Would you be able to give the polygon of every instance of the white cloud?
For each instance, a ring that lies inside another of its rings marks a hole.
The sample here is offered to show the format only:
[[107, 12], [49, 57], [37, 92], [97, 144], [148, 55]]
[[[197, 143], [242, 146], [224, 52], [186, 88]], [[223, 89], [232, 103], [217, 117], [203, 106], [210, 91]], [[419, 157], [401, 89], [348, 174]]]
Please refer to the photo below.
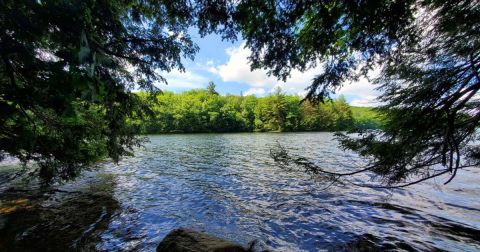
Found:
[[158, 72], [168, 81], [168, 86], [162, 83], [158, 83], [157, 86], [161, 89], [168, 89], [173, 88], [184, 89], [201, 88], [205, 86], [208, 81], [208, 79], [203, 76], [187, 70], [188, 71], [182, 72], [177, 69], [175, 69], [170, 72]]
[[354, 99], [350, 102], [350, 105], [354, 106], [367, 107], [373, 107], [381, 105], [382, 103], [377, 100], [377, 96], [365, 96], [365, 97]]
[[[156, 68], [155, 73], [163, 77], [167, 82], [167, 84], [159, 81], [153, 84], [157, 87], [163, 90], [183, 90], [200, 88], [204, 88], [207, 84], [209, 80], [205, 77], [193, 71], [186, 70], [181, 72], [178, 68], [173, 68], [170, 72], [162, 71]], [[135, 76], [135, 72], [137, 71], [137, 68], [127, 62], [124, 62], [126, 71], [134, 75], [135, 82], [138, 82], [138, 76]], [[132, 88], [133, 91], [138, 91], [141, 89], [136, 83]]]
[[305, 97], [306, 93], [307, 95], [307, 91], [305, 88], [310, 84], [311, 80], [305, 81], [304, 83], [288, 81], [287, 79], [287, 82], [280, 82], [276, 84], [270, 89], [269, 93], [273, 93], [277, 87], [279, 87], [285, 92], [291, 94], [296, 94], [301, 97]]
[[243, 43], [238, 47], [234, 47], [236, 46], [226, 48], [225, 51], [227, 55], [232, 56], [232, 55], [240, 50], [245, 49], [244, 46], [245, 48], [245, 43]]
[[[381, 103], [375, 99], [380, 95], [380, 91], [376, 90], [377, 86], [376, 86], [368, 79], [363, 77], [358, 80], [359, 81], [346, 83], [337, 93], [355, 98], [349, 103], [354, 106], [377, 106], [381, 104]], [[380, 72], [380, 69], [375, 69], [370, 75], [370, 80], [378, 76]]]
[[347, 83], [336, 93], [347, 95], [359, 96], [364, 97], [371, 96], [375, 95], [376, 97], [379, 93], [376, 89], [375, 91], [376, 86], [374, 85], [369, 81], [365, 78], [360, 78], [360, 80], [356, 82], [353, 82]]
[[182, 39], [183, 40], [185, 36], [185, 35], [183, 31], [178, 32], [170, 30], [166, 28], [164, 28], [164, 32], [166, 32], [172, 39], [172, 37], [176, 39], [178, 43], [179, 42], [183, 43]]
[[214, 74], [219, 74], [217, 68], [213, 67], [209, 67], [208, 66], [207, 71]]
[[242, 46], [227, 48], [226, 53], [230, 56], [229, 60], [224, 64], [209, 69], [209, 72], [219, 75], [223, 81], [227, 82], [231, 81], [243, 83], [247, 84], [253, 87], [261, 88], [266, 87], [271, 87], [278, 81], [273, 77], [268, 77], [265, 70], [260, 70], [250, 71], [250, 65], [247, 58], [250, 54], [250, 50], [244, 48], [244, 44], [240, 45]]
[[261, 88], [257, 88], [253, 87], [244, 92], [245, 97], [246, 96], [251, 95], [261, 96], [265, 94], [266, 93], [265, 89]]
[[243, 43], [238, 47], [231, 47], [226, 49], [225, 51], [230, 57], [226, 63], [218, 66], [209, 68], [209, 72], [219, 75], [223, 81], [228, 82], [230, 81], [244, 83], [256, 88], [272, 88], [280, 84], [285, 91], [296, 93], [305, 89], [310, 83], [314, 77], [320, 70], [322, 66], [318, 66], [303, 73], [297, 70], [293, 70], [290, 77], [286, 81], [286, 86], [285, 83], [272, 76], [267, 76], [267, 71], [263, 69], [257, 69], [251, 72], [248, 56], [250, 56], [251, 52], [248, 48], [245, 48], [245, 44]]
[[375, 78], [379, 77], [381, 73], [380, 68], [374, 68], [373, 70], [369, 72], [368, 77], [369, 78], [363, 77], [359, 78], [359, 80], [355, 82], [350, 82], [345, 84], [340, 90], [340, 92], [348, 92], [353, 94], [362, 95], [369, 95], [374, 93], [378, 95], [379, 91], [375, 90], [376, 86], [372, 83]]
[[218, 71], [216, 67], [215, 66], [215, 61], [212, 59], [208, 59], [204, 62], [198, 62], [195, 64], [196, 68], [197, 69], [202, 71], [206, 71], [217, 75], [218, 73]]
[[[252, 87], [251, 90], [266, 89], [272, 90], [278, 85], [285, 91], [289, 93], [294, 93], [304, 97], [306, 93], [305, 89], [309, 86], [316, 75], [322, 72], [322, 65], [318, 63], [316, 67], [303, 72], [296, 70], [291, 71], [291, 75], [286, 82], [280, 81], [273, 77], [267, 75], [267, 71], [262, 69], [251, 71], [248, 57], [252, 52], [246, 47], [244, 42], [238, 47], [231, 47], [224, 50], [230, 57], [226, 63], [216, 66], [209, 66], [208, 71], [221, 77], [222, 81], [229, 82], [237, 82], [246, 84]], [[345, 84], [337, 93], [356, 98], [352, 102], [358, 104], [374, 104], [374, 98], [378, 96], [379, 92], [375, 90], [375, 86], [366, 78], [362, 78], [357, 82]], [[378, 75], [379, 71], [375, 69], [371, 77]]]

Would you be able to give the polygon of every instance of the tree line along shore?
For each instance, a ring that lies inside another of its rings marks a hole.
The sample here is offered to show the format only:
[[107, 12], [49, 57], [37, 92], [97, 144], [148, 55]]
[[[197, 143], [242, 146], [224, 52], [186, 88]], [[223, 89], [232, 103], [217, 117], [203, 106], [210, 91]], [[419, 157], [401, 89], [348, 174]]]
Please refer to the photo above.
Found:
[[141, 120], [130, 120], [140, 134], [179, 133], [222, 132], [285, 132], [308, 131], [340, 131], [360, 129], [377, 129], [382, 127], [382, 121], [378, 112], [374, 108], [350, 106], [343, 96], [317, 104], [306, 101], [302, 102], [298, 95], [287, 95], [279, 88], [265, 97], [257, 97], [253, 95], [219, 95], [215, 90], [214, 86], [210, 86], [205, 89], [195, 89], [176, 94], [168, 91], [163, 92], [152, 99], [148, 93], [137, 93], [140, 97], [150, 105], [153, 113]]

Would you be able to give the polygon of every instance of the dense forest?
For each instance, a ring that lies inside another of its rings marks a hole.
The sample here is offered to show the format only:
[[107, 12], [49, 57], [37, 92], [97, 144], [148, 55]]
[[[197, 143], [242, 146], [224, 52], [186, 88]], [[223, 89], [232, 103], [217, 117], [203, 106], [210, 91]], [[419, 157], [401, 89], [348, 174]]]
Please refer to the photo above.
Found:
[[[279, 94], [264, 98], [216, 97], [207, 100], [190, 101], [182, 98], [190, 94], [170, 95], [179, 102], [169, 103], [167, 93], [160, 97], [160, 105], [153, 105], [157, 113], [150, 118], [143, 116], [150, 110], [132, 90], [154, 93], [168, 81], [166, 73], [185, 70], [185, 60], [193, 59], [200, 49], [195, 38], [215, 34], [225, 41], [242, 43], [250, 52], [248, 57], [250, 70], [264, 70], [268, 76], [284, 82], [292, 76], [292, 71], [306, 72], [322, 66], [307, 85], [305, 98], [314, 104], [333, 96], [342, 86], [365, 77], [377, 85], [384, 120], [382, 130], [338, 138], [340, 145], [374, 161], [368, 168], [358, 171], [377, 173], [386, 185], [415, 180], [419, 182], [445, 174], [451, 174], [450, 182], [456, 175], [457, 170], [480, 165], [480, 152], [478, 128], [480, 124], [480, 6], [477, 1], [454, 0], [280, 1], [157, 1], [149, 0], [117, 1], [76, 0], [72, 1], [10, 1], [0, 1], [0, 115], [0, 160], [11, 155], [26, 163], [32, 161], [39, 164], [38, 176], [46, 179], [74, 177], [85, 167], [106, 156], [116, 161], [134, 151], [143, 142], [134, 126], [142, 121], [148, 123], [141, 132], [171, 132], [266, 130], [274, 131], [303, 130], [331, 130], [348, 128], [350, 117], [347, 112], [335, 112], [336, 120], [322, 118], [330, 110], [341, 110], [341, 101], [334, 101], [322, 107], [305, 103], [298, 105], [297, 98]], [[197, 107], [219, 104], [215, 109]], [[359, 120], [361, 126], [369, 126], [369, 121]], [[438, 165], [444, 167], [433, 171], [429, 168]], [[241, 108], [250, 102], [254, 103], [251, 108]], [[351, 108], [353, 120], [355, 125], [355, 110]]]
[[377, 128], [381, 127], [381, 121], [371, 108], [353, 107], [349, 106], [344, 97], [340, 96], [336, 99], [316, 104], [307, 101], [301, 102], [301, 98], [296, 95], [287, 95], [279, 88], [269, 95], [264, 97], [236, 95], [220, 95], [215, 91], [215, 87], [212, 82], [206, 89], [196, 89], [177, 94], [166, 91], [158, 95], [154, 101], [149, 101], [147, 93], [139, 93], [140, 97], [150, 102], [154, 113], [146, 119], [132, 121], [140, 133], [145, 134], [184, 132], [259, 132], [272, 131], [282, 132], [295, 131], [340, 131], [361, 128]]

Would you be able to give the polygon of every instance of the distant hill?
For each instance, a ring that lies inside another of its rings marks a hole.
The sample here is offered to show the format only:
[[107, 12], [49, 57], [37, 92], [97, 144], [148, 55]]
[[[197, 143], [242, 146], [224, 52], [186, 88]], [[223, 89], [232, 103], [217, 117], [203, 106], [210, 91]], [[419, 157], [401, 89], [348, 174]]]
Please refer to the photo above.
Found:
[[355, 123], [355, 127], [357, 128], [364, 129], [375, 129], [382, 128], [383, 124], [382, 119], [379, 113], [372, 107], [364, 107], [350, 106]]

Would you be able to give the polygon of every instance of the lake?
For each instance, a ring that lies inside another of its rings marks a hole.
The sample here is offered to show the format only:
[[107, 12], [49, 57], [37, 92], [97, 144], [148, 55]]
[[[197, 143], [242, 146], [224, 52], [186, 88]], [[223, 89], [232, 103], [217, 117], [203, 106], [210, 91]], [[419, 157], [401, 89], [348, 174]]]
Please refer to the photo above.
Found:
[[[124, 159], [117, 165], [107, 162], [102, 164], [97, 171], [87, 172], [78, 181], [62, 185], [57, 192], [42, 193], [40, 205], [45, 209], [65, 201], [91, 204], [90, 209], [98, 208], [86, 224], [75, 227], [83, 232], [72, 234], [74, 246], [87, 234], [95, 234], [96, 238], [90, 241], [97, 250], [118, 251], [122, 250], [153, 251], [170, 230], [180, 227], [187, 227], [202, 231], [246, 245], [255, 239], [257, 248], [278, 251], [306, 251], [363, 249], [368, 248], [402, 250], [425, 250], [478, 251], [480, 247], [480, 189], [478, 168], [462, 171], [451, 184], [443, 186], [444, 178], [403, 189], [390, 190], [365, 188], [349, 185], [326, 187], [324, 183], [300, 171], [289, 171], [279, 168], [269, 155], [270, 149], [280, 142], [289, 152], [310, 158], [322, 167], [336, 170], [349, 169], [363, 166], [366, 162], [353, 153], [339, 149], [332, 133], [241, 133], [237, 134], [184, 134], [149, 136], [150, 142], [136, 152], [135, 156]], [[0, 220], [0, 235], [11, 234], [8, 239], [15, 239], [19, 243], [29, 227], [13, 229], [14, 217], [4, 213], [5, 217]], [[97, 197], [94, 204], [92, 200], [78, 199], [77, 193], [62, 197], [62, 192], [74, 191], [87, 183], [92, 193], [104, 190], [109, 192], [112, 197]], [[94, 188], [87, 181], [106, 177], [111, 185], [106, 186], [99, 181]], [[63, 229], [72, 229], [72, 223], [64, 220]], [[12, 186], [1, 185], [4, 191]], [[3, 238], [5, 245], [11, 242]], [[43, 213], [44, 219], [51, 218]]]

